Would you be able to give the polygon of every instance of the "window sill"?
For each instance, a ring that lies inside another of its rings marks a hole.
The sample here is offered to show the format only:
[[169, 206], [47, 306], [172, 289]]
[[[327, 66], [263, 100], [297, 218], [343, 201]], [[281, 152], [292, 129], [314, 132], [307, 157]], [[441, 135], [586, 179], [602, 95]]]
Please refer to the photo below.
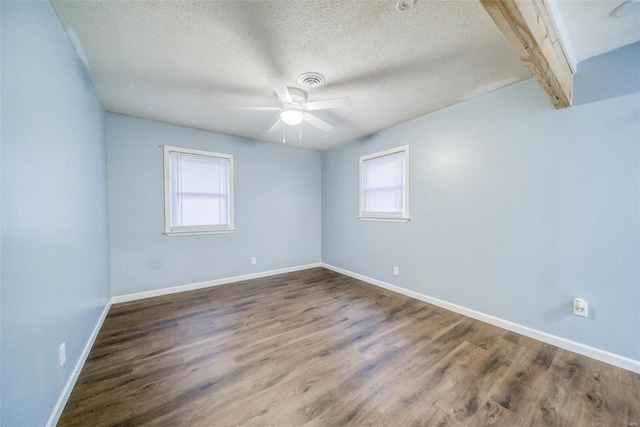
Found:
[[360, 216], [359, 219], [365, 221], [371, 221], [392, 222], [397, 222], [404, 223], [408, 222], [411, 218], [386, 218], [368, 217], [364, 217]]
[[219, 234], [228, 234], [234, 232], [236, 228], [231, 228], [229, 229], [220, 230], [198, 231], [167, 231], [163, 233], [167, 236], [172, 237], [181, 236], [196, 235]]

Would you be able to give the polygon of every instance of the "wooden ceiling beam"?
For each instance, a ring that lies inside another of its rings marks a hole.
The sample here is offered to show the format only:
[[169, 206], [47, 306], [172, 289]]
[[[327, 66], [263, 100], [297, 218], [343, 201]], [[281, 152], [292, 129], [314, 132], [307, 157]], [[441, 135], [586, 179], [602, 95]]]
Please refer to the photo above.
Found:
[[572, 105], [572, 71], [548, 11], [542, 0], [480, 0], [482, 5], [505, 36], [522, 60], [526, 64], [541, 86], [547, 94], [556, 108], [563, 108]]

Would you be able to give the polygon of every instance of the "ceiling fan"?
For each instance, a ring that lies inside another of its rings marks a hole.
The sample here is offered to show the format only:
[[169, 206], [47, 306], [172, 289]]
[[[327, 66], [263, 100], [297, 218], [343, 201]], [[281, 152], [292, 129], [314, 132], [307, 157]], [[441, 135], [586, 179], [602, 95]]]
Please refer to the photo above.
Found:
[[333, 126], [310, 113], [309, 111], [321, 110], [345, 107], [349, 106], [353, 103], [349, 97], [344, 97], [310, 102], [306, 102], [306, 93], [300, 89], [287, 87], [284, 81], [280, 79], [272, 77], [267, 77], [282, 104], [282, 107], [235, 107], [234, 109], [265, 111], [280, 111], [280, 116], [269, 130], [269, 132], [274, 132], [280, 129], [283, 123], [287, 125], [296, 125], [300, 124], [304, 121], [326, 132], [332, 130]]

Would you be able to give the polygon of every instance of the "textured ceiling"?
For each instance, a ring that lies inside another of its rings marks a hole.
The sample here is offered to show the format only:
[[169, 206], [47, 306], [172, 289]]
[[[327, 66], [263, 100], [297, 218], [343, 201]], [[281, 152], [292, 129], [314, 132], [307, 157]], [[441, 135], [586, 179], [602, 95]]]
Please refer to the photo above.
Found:
[[630, 3], [622, 16], [610, 17], [611, 12], [618, 6], [626, 2], [628, 0], [606, 0], [602, 1], [570, 0], [556, 1], [560, 10], [564, 24], [567, 30], [569, 41], [578, 62], [599, 55], [640, 40], [640, 8]]
[[228, 108], [239, 106], [281, 106], [266, 77], [278, 77], [294, 88], [301, 73], [312, 71], [321, 73], [328, 79], [325, 86], [306, 90], [309, 101], [349, 96], [353, 101], [352, 107], [314, 112], [316, 116], [334, 125], [334, 129], [325, 133], [304, 122], [299, 140], [300, 126], [287, 126], [287, 143], [313, 149], [325, 149], [380, 130], [527, 78], [529, 73], [478, 1], [445, 1], [419, 0], [413, 8], [402, 12], [395, 10], [395, 1], [324, 1], [64, 1], [54, 0], [53, 5], [81, 57], [86, 59], [91, 78], [107, 111], [271, 142], [282, 142], [282, 132], [266, 132], [278, 118], [278, 111], [241, 111]]
[[294, 87], [300, 74], [310, 71], [320, 72], [328, 79], [325, 86], [307, 90], [309, 101], [348, 96], [353, 99], [353, 107], [314, 112], [316, 116], [334, 125], [334, 129], [325, 133], [305, 123], [302, 128], [302, 139], [298, 139], [299, 126], [287, 127], [287, 143], [313, 149], [324, 149], [383, 129], [529, 77], [529, 73], [479, 3], [475, 1], [420, 1], [410, 10], [398, 12], [393, 1], [322, 1], [204, 1], [191, 2], [117, 1], [54, 1], [53, 5], [72, 40], [77, 36], [88, 62], [91, 78], [106, 109], [112, 112], [266, 141], [282, 142], [282, 132], [267, 133], [278, 117], [278, 111], [240, 111], [228, 109], [233, 106], [280, 106], [267, 77], [279, 77]]

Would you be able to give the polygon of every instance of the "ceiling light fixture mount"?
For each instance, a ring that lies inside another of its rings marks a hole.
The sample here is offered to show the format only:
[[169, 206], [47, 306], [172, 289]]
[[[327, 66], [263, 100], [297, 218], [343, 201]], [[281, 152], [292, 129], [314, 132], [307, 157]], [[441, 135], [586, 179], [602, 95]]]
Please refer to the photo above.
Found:
[[611, 17], [618, 17], [630, 15], [640, 12], [640, 0], [628, 0], [614, 8], [610, 14]]
[[309, 88], [316, 88], [325, 84], [326, 80], [322, 74], [315, 72], [309, 72], [301, 74], [298, 78], [298, 83], [303, 86]]
[[399, 11], [404, 11], [409, 9], [413, 7], [417, 1], [418, 0], [399, 0], [396, 4], [396, 9]]

